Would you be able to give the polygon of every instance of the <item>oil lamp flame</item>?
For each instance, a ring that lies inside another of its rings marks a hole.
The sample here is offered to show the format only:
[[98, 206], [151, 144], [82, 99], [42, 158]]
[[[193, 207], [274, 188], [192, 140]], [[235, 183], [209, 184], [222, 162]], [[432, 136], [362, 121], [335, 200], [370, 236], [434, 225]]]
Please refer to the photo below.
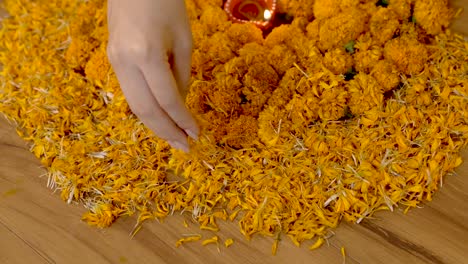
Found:
[[251, 23], [263, 30], [265, 30], [271, 27], [273, 23], [274, 18], [276, 9], [276, 0], [227, 0], [225, 4], [224, 8], [229, 17], [233, 22], [240, 23]]

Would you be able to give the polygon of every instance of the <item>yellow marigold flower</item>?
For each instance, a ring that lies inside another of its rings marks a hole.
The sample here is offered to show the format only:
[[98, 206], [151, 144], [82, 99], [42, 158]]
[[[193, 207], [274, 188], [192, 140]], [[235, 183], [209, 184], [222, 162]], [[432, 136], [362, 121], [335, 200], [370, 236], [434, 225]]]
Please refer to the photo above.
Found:
[[196, 5], [197, 5], [199, 9], [204, 10], [211, 7], [221, 7], [223, 3], [223, 0], [191, 0], [194, 1]]
[[340, 6], [342, 2], [342, 0], [315, 0], [313, 4], [313, 11], [315, 19], [323, 19], [328, 18], [335, 15], [336, 13], [341, 11]]
[[403, 36], [396, 38], [391, 40], [385, 44], [384, 51], [384, 57], [394, 64], [395, 64], [398, 70], [406, 74], [418, 74], [423, 70], [428, 58], [428, 52], [426, 47], [415, 39]]
[[[256, 42], [252, 42], [244, 45], [239, 51], [239, 57], [243, 59], [243, 63], [250, 67], [252, 65], [260, 63], [264, 63], [267, 59], [267, 57], [268, 49], [264, 46]], [[241, 77], [244, 74], [240, 74]]]
[[[225, 86], [228, 89], [222, 89], [222, 87], [215, 90], [209, 91], [207, 102], [211, 109], [220, 113], [224, 114], [225, 116], [229, 116], [233, 112], [239, 111], [241, 102], [240, 91], [239, 89], [241, 85], [240, 82], [237, 81], [238, 88], [237, 89], [232, 85]], [[236, 82], [236, 80], [231, 78], [232, 82]]]
[[259, 127], [258, 132], [258, 136], [261, 141], [268, 146], [273, 146], [277, 143], [280, 138], [281, 134], [288, 130], [287, 114], [284, 110], [282, 112], [278, 107], [270, 106], [260, 113], [258, 120], [258, 125]]
[[368, 20], [367, 14], [358, 8], [352, 8], [345, 12], [341, 12], [327, 19], [323, 20], [320, 26], [319, 35], [319, 46], [322, 51], [328, 50], [335, 47], [344, 45], [350, 41], [356, 39], [366, 28], [366, 24]]
[[425, 1], [415, 1], [414, 10], [414, 17], [417, 23], [429, 33], [433, 35], [438, 34], [444, 29], [448, 27], [451, 19], [455, 13], [449, 8], [448, 4], [448, 0], [427, 0]]
[[296, 90], [296, 86], [299, 81], [304, 77], [303, 73], [296, 67], [292, 67], [286, 71], [284, 75], [279, 84], [279, 87], [276, 88], [269, 99], [268, 104], [270, 106], [276, 107], [280, 107], [286, 105], [289, 101]]
[[193, 80], [191, 86], [187, 95], [186, 102], [187, 107], [195, 113], [205, 113], [210, 109], [209, 104], [208, 97], [211, 92], [215, 90], [215, 84], [198, 80]]
[[323, 62], [325, 67], [326, 67], [335, 74], [340, 75], [338, 74], [343, 74], [353, 67], [353, 57], [342, 48], [336, 48], [332, 50], [331, 50], [326, 53], [325, 54]]
[[321, 52], [316, 45], [316, 41], [308, 39], [303, 42], [300, 49], [296, 51], [297, 64], [306, 69], [305, 71], [313, 73], [321, 70], [321, 66], [323, 61], [323, 57]]
[[349, 108], [353, 114], [362, 114], [374, 108], [378, 107], [378, 108], [382, 107], [383, 101], [383, 92], [375, 79], [371, 76], [363, 73], [358, 73], [348, 84], [348, 90], [350, 94]]
[[322, 21], [317, 19], [315, 19], [310, 23], [306, 26], [307, 36], [309, 39], [318, 41], [319, 40], [320, 32], [320, 26]]
[[265, 40], [265, 44], [270, 47], [272, 47], [276, 45], [286, 44], [292, 37], [297, 28], [293, 28], [290, 24], [284, 24], [274, 28], [271, 33], [267, 36]]
[[286, 45], [275, 45], [269, 52], [267, 61], [273, 66], [278, 73], [279, 74], [283, 74], [289, 69], [290, 69], [297, 60], [297, 56], [289, 49], [288, 49]]
[[388, 9], [394, 11], [398, 16], [401, 21], [406, 21], [410, 18], [411, 14], [411, 6], [412, 2], [416, 2], [418, 1], [404, 0], [388, 0]]
[[210, 5], [207, 7], [202, 9], [203, 11], [200, 17], [200, 22], [204, 28], [204, 34], [208, 36], [216, 32], [222, 32], [226, 30], [230, 26], [231, 22], [228, 21], [228, 16], [224, 10], [220, 6]]
[[257, 63], [252, 65], [247, 73], [242, 80], [244, 86], [253, 90], [257, 93], [267, 93], [273, 89], [277, 85], [278, 81], [278, 75], [274, 69], [267, 63], [263, 62], [264, 63]]
[[232, 50], [236, 51], [246, 44], [252, 42], [263, 43], [263, 37], [262, 32], [259, 28], [252, 24], [248, 23], [241, 24], [239, 23], [234, 23], [227, 29], [226, 33], [230, 40], [230, 44], [232, 48]]
[[369, 73], [372, 68], [374, 68], [377, 63], [382, 59], [383, 55], [383, 51], [381, 47], [379, 46], [373, 46], [367, 50], [359, 50], [353, 55], [355, 62], [355, 68], [358, 72], [362, 72]]
[[210, 37], [202, 40], [202, 41], [199, 45], [199, 49], [195, 50], [192, 55], [192, 59], [193, 61], [192, 66], [196, 72], [210, 72], [219, 62], [223, 63], [227, 62], [235, 56], [233, 52], [230, 47], [228, 37], [224, 33], [218, 32]]
[[376, 79], [379, 84], [383, 89], [384, 92], [391, 90], [397, 87], [400, 82], [400, 77], [394, 65], [384, 60], [380, 60], [382, 61], [377, 62], [373, 68], [370, 74]]
[[249, 70], [245, 75], [242, 81], [244, 86], [242, 89], [242, 94], [245, 98], [243, 99], [247, 101], [243, 103], [244, 114], [248, 114], [244, 111], [249, 108], [248, 115], [256, 117], [263, 108], [271, 93], [277, 85], [279, 78], [277, 73], [270, 65], [263, 62], [264, 63], [257, 63], [252, 65]]
[[193, 21], [197, 19], [200, 16], [201, 12], [201, 11], [197, 6], [195, 2], [196, 1], [190, 0], [186, 0], [185, 2], [188, 16], [191, 21]]
[[314, 121], [318, 119], [319, 115], [318, 116], [319, 110], [319, 99], [314, 96], [305, 96], [295, 95], [290, 101], [286, 107], [286, 110], [290, 112], [290, 116], [292, 123], [296, 126], [306, 127], [309, 123]]
[[337, 120], [343, 117], [346, 113], [347, 102], [349, 98], [349, 94], [346, 88], [343, 84], [337, 84], [336, 86], [332, 85], [327, 87], [322, 93], [319, 98], [319, 103], [318, 101], [319, 106], [318, 115], [321, 120]]
[[278, 11], [282, 13], [286, 13], [292, 15], [296, 17], [304, 17], [310, 21], [313, 17], [313, 10], [309, 7], [313, 4], [313, 0], [279, 0], [278, 3]]
[[251, 147], [256, 138], [255, 135], [258, 128], [257, 119], [251, 116], [241, 115], [238, 119], [233, 120], [228, 124], [227, 129], [229, 132], [229, 134], [222, 138], [221, 143], [226, 143], [228, 146], [236, 148], [246, 148]]
[[207, 37], [206, 36], [204, 32], [204, 26], [200, 21], [196, 20], [191, 23], [191, 28], [193, 40], [193, 43], [194, 49], [198, 49], [203, 40]]
[[397, 15], [392, 9], [386, 8], [379, 8], [378, 11], [373, 14], [370, 20], [370, 31], [372, 34], [374, 43], [378, 44], [382, 44], [393, 38], [394, 35], [399, 27], [400, 23]]

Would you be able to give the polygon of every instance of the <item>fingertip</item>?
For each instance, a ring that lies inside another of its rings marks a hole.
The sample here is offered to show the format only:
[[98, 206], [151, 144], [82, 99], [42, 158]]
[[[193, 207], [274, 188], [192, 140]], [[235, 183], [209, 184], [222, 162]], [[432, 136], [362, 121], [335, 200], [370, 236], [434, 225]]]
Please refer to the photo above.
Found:
[[191, 129], [189, 129], [185, 130], [185, 131], [189, 137], [190, 136], [192, 139], [197, 140], [198, 140], [199, 135], [199, 131], [198, 129], [195, 131]]
[[169, 144], [174, 148], [182, 151], [186, 153], [188, 153], [190, 151], [189, 146], [187, 141], [183, 142], [185, 143], [178, 141], [168, 141]]

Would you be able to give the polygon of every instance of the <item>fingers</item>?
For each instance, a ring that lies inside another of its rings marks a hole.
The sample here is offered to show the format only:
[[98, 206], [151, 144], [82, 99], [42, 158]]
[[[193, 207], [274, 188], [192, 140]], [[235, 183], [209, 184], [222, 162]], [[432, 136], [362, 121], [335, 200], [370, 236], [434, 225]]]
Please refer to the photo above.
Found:
[[149, 88], [141, 71], [136, 66], [116, 64], [114, 62], [114, 70], [120, 82], [121, 88], [132, 111], [140, 120], [142, 122], [158, 136], [166, 141], [173, 147], [188, 152], [189, 150], [186, 134], [179, 128], [161, 107]]
[[185, 106], [184, 101], [179, 91], [178, 86], [170, 67], [167, 56], [162, 56], [160, 57], [152, 57], [156, 59], [149, 60], [142, 65], [142, 71], [149, 86], [149, 88], [163, 110], [171, 117], [173, 121], [191, 137], [195, 139], [198, 139], [199, 129], [197, 123], [191, 114]]

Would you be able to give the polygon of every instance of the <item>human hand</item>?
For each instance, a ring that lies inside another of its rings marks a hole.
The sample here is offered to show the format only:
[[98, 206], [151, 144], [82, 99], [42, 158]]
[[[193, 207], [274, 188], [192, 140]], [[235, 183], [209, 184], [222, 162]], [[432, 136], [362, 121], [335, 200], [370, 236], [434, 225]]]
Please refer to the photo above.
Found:
[[184, 104], [184, 97], [189, 84], [191, 67], [192, 37], [184, 0], [113, 0], [108, 2], [108, 20], [109, 34], [108, 57], [116, 74], [125, 97], [133, 113], [150, 129], [159, 137], [166, 140], [172, 147], [189, 152], [187, 135], [195, 139], [198, 137], [199, 129], [195, 120]]

